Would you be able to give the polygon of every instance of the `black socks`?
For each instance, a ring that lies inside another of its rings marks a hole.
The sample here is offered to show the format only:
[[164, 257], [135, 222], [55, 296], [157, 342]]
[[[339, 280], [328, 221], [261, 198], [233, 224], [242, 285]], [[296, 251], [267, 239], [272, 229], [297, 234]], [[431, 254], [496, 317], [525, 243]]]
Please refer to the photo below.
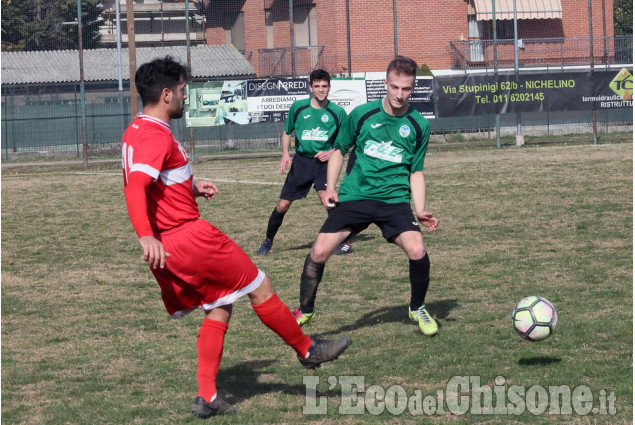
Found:
[[286, 213], [282, 213], [278, 212], [276, 207], [271, 214], [268, 224], [266, 234], [266, 238], [273, 241], [273, 240], [282, 224], [284, 217]]
[[430, 262], [427, 252], [424, 257], [418, 260], [409, 260], [409, 269], [411, 288], [411, 292], [410, 309], [413, 310], [417, 309], [424, 304], [426, 294], [428, 289], [430, 278]]
[[314, 308], [314, 304], [319, 283], [321, 282], [325, 264], [315, 263], [311, 258], [310, 254], [307, 256], [305, 261], [300, 283], [300, 310], [304, 313], [312, 313]]

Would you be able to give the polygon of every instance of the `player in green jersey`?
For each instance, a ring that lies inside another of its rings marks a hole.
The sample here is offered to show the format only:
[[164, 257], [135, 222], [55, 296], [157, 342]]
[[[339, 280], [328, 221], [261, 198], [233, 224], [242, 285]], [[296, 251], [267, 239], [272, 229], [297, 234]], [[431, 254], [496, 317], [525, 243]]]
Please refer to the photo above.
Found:
[[[430, 126], [426, 119], [409, 105], [408, 100], [415, 87], [417, 64], [413, 59], [398, 56], [388, 65], [385, 81], [387, 92], [384, 98], [356, 107], [349, 115], [340, 129], [328, 166], [326, 191], [322, 201], [331, 211], [305, 261], [300, 286], [300, 307], [294, 313], [300, 325], [308, 324], [315, 316], [314, 303], [326, 262], [340, 243], [374, 223], [380, 228], [385, 239], [399, 246], [408, 257], [411, 288], [409, 318], [417, 323], [424, 334], [429, 336], [437, 334], [438, 326], [425, 307], [424, 302], [429, 283], [430, 263], [419, 224], [423, 225], [431, 232], [437, 229], [438, 219], [425, 208], [426, 187], [423, 172], [423, 165], [430, 133]], [[346, 171], [338, 193], [334, 188], [344, 162], [344, 155], [351, 150]], [[411, 198], [414, 205], [414, 217], [410, 204]]]
[[[311, 72], [309, 81], [312, 97], [295, 101], [289, 111], [281, 139], [282, 149], [282, 158], [280, 162], [280, 170], [283, 174], [287, 165], [291, 166], [281, 193], [280, 198], [269, 219], [265, 239], [257, 250], [256, 255], [267, 255], [272, 247], [274, 238], [282, 224], [285, 215], [294, 201], [306, 197], [312, 185], [323, 202], [326, 186], [326, 177], [327, 163], [333, 151], [333, 143], [346, 114], [344, 109], [328, 100], [330, 88], [330, 75], [326, 70], [318, 69]], [[292, 160], [289, 154], [291, 135], [295, 130], [296, 137], [296, 153]], [[339, 245], [336, 254], [344, 254], [352, 252], [352, 247], [347, 241]]]

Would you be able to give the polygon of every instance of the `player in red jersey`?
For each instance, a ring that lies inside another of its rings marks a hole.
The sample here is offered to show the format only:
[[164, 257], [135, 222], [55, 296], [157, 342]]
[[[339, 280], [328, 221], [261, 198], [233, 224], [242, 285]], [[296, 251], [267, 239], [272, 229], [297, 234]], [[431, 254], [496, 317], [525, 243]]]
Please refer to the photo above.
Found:
[[141, 65], [135, 76], [135, 82], [143, 103], [143, 111], [127, 128], [122, 141], [122, 163], [124, 178], [124, 192], [129, 215], [143, 251], [143, 258], [149, 265], [160, 287], [165, 308], [172, 317], [177, 319], [197, 309], [203, 310], [205, 316], [197, 338], [198, 368], [198, 392], [191, 412], [202, 419], [219, 414], [233, 414], [238, 410], [218, 396], [215, 382], [222, 355], [224, 338], [232, 311], [232, 303], [244, 295], [248, 295], [252, 306], [262, 322], [276, 333], [295, 350], [302, 365], [308, 368], [318, 367], [322, 363], [337, 358], [351, 343], [350, 337], [320, 341], [311, 339], [302, 332], [288, 308], [277, 296], [267, 275], [257, 268], [241, 248], [226, 235], [200, 217], [195, 197], [201, 196], [210, 201], [219, 193], [213, 182], [193, 180], [192, 169], [186, 152], [172, 134], [170, 127], [171, 119], [182, 118], [189, 70], [169, 56]]

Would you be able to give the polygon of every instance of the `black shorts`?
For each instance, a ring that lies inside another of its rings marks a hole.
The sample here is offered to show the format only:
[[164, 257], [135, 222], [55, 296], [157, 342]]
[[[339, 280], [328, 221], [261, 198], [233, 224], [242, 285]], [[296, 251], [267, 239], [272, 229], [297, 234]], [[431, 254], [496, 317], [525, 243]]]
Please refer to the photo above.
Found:
[[322, 190], [326, 190], [326, 180], [327, 166], [328, 162], [323, 162], [316, 158], [312, 158], [306, 157], [296, 152], [293, 158], [291, 166], [280, 195], [280, 199], [294, 201], [300, 199], [305, 198], [313, 185], [316, 191]]
[[393, 204], [372, 200], [341, 201], [338, 206], [331, 210], [319, 233], [335, 233], [346, 228], [352, 231], [352, 235], [358, 234], [374, 223], [380, 228], [383, 236], [387, 241], [392, 242], [398, 235], [407, 231], [421, 231], [418, 221], [414, 216], [409, 203], [401, 203]]

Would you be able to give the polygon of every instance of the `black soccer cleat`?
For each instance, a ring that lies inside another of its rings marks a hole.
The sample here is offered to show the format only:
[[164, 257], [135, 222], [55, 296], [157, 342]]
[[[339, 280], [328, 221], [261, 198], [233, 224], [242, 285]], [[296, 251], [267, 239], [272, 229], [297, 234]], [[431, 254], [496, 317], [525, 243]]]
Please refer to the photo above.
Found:
[[345, 242], [343, 243], [337, 247], [333, 254], [336, 255], [344, 255], [349, 254], [353, 252], [353, 248], [351, 244], [349, 242]]
[[266, 238], [262, 243], [256, 252], [256, 255], [268, 255], [271, 249], [273, 244], [273, 240]]
[[305, 368], [310, 369], [318, 368], [323, 363], [334, 360], [340, 356], [351, 344], [353, 340], [348, 336], [347, 336], [334, 340], [322, 340], [312, 339], [312, 343], [308, 351], [310, 355], [305, 359], [298, 358], [300, 362]]
[[192, 409], [192, 414], [201, 419], [206, 419], [218, 415], [232, 415], [237, 413], [238, 409], [227, 402], [218, 396], [212, 402], [206, 402], [203, 397], [197, 396], [194, 401]]

